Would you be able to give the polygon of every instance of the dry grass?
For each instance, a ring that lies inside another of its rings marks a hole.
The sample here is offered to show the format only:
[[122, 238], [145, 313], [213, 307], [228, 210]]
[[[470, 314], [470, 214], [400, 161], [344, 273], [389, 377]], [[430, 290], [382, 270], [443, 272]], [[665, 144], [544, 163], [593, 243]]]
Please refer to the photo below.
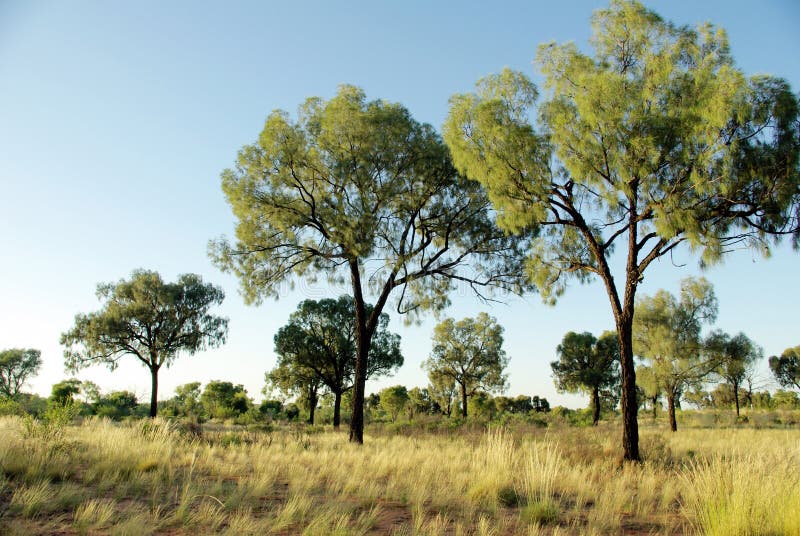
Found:
[[231, 432], [203, 440], [184, 438], [165, 421], [119, 425], [96, 419], [68, 429], [56, 443], [33, 445], [18, 418], [3, 418], [0, 427], [0, 533], [135, 534], [213, 534], [402, 535], [607, 534], [800, 534], [800, 430], [687, 429], [675, 434], [643, 428], [641, 446], [646, 461], [636, 466], [618, 462], [618, 428], [612, 424], [591, 429], [566, 427], [415, 435], [368, 435], [365, 446], [349, 445], [343, 433], [286, 430], [265, 434], [245, 432], [232, 439]]

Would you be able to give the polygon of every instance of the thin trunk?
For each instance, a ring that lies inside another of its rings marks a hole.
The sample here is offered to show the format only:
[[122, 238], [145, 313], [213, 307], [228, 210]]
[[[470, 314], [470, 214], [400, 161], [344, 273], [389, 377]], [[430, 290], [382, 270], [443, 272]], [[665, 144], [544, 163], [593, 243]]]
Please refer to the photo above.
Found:
[[340, 413], [342, 394], [341, 392], [334, 392], [334, 404], [333, 425], [334, 429], [338, 430], [340, 426]]
[[652, 417], [654, 421], [657, 419], [657, 396], [653, 397], [652, 397], [651, 401], [652, 407]]
[[461, 413], [463, 418], [466, 419], [467, 417], [467, 393], [466, 388], [464, 384], [461, 384], [461, 392], [462, 406]]
[[593, 426], [597, 426], [600, 419], [600, 399], [599, 388], [595, 387], [592, 392], [593, 417]]
[[677, 431], [677, 425], [675, 411], [675, 394], [669, 393], [667, 397], [668, 401], [668, 409], [670, 425], [670, 429], [673, 433]]
[[739, 395], [738, 390], [739, 386], [737, 381], [733, 381], [733, 392], [734, 396], [736, 413], [737, 419], [740, 417], [740, 408]]
[[158, 380], [158, 374], [159, 366], [150, 366], [151, 376], [151, 391], [150, 414], [150, 418], [156, 417], [157, 413], [157, 402]]

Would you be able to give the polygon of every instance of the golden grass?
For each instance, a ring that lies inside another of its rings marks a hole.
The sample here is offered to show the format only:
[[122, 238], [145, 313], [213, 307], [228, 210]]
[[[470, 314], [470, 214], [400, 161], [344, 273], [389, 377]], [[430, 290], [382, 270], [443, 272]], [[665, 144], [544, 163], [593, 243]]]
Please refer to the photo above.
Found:
[[620, 464], [617, 448], [620, 430], [612, 423], [597, 428], [495, 429], [484, 432], [406, 435], [369, 434], [363, 447], [348, 444], [345, 433], [287, 430], [264, 434], [249, 432], [232, 441], [230, 432], [202, 440], [183, 438], [168, 422], [158, 421], [121, 425], [98, 419], [67, 429], [57, 449], [32, 448], [19, 418], [0, 418], [0, 499], [9, 505], [0, 518], [0, 533], [204, 534], [411, 535], [601, 534], [625, 532], [643, 534], [800, 534], [800, 430], [732, 429], [686, 429], [673, 434], [642, 427], [643, 464]]

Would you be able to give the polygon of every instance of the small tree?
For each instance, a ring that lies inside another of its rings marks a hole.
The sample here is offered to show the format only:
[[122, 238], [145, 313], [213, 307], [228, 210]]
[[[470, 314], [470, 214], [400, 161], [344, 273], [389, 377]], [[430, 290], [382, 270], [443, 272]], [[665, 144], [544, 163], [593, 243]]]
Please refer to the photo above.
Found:
[[105, 302], [98, 312], [76, 315], [73, 329], [62, 334], [60, 343], [66, 347], [64, 353], [66, 368], [72, 372], [97, 363], [104, 364], [113, 371], [121, 358], [127, 355], [135, 356], [151, 373], [150, 417], [157, 415], [158, 373], [162, 366], [169, 366], [182, 353], [192, 354], [224, 343], [227, 333], [227, 319], [208, 314], [210, 306], [221, 304], [224, 298], [222, 289], [203, 282], [200, 276], [193, 274], [180, 275], [176, 283], [164, 283], [159, 274], [151, 271], [138, 270], [133, 272], [130, 279], [98, 285], [97, 297]]
[[434, 370], [428, 372], [429, 382], [428, 390], [433, 406], [443, 415], [450, 417], [452, 413], [453, 403], [456, 396], [457, 386], [456, 381], [451, 377]]
[[598, 338], [588, 332], [581, 333], [567, 332], [557, 350], [559, 361], [550, 362], [557, 389], [570, 392], [582, 391], [590, 393], [590, 402], [593, 409], [593, 425], [597, 425], [600, 419], [601, 409], [601, 394], [605, 392], [612, 396], [619, 389], [619, 347], [616, 333], [607, 331]]
[[[310, 389], [317, 382], [325, 386], [334, 397], [333, 427], [339, 429], [341, 401], [343, 394], [353, 388], [357, 354], [354, 300], [349, 296], [342, 296], [338, 299], [307, 300], [300, 303], [297, 310], [291, 314], [288, 324], [280, 329], [275, 336], [275, 349], [278, 359], [276, 378], [281, 380], [281, 384]], [[403, 364], [403, 358], [400, 352], [400, 336], [388, 331], [388, 314], [381, 314], [372, 336], [366, 374], [367, 379], [392, 373]], [[365, 310], [370, 315], [374, 307], [366, 303]]]
[[97, 415], [102, 417], [106, 417], [113, 420], [119, 420], [131, 416], [138, 406], [138, 401], [136, 395], [129, 391], [113, 391], [107, 395], [100, 397], [94, 405], [94, 410]]
[[211, 418], [223, 419], [240, 416], [249, 410], [252, 404], [243, 385], [239, 384], [235, 385], [230, 382], [224, 381], [212, 381], [207, 384], [200, 397], [200, 401], [206, 411]]
[[700, 383], [720, 365], [715, 353], [707, 351], [701, 338], [702, 323], [712, 323], [716, 318], [718, 306], [712, 285], [704, 278], [687, 278], [681, 281], [680, 301], [668, 292], [660, 289], [653, 297], [642, 296], [637, 300], [633, 342], [634, 351], [647, 362], [652, 372], [655, 388], [663, 392], [666, 398], [671, 430], [678, 431], [675, 410], [680, 401], [681, 394], [687, 389]]
[[781, 356], [771, 356], [769, 359], [769, 366], [775, 378], [780, 385], [785, 388], [795, 388], [800, 390], [800, 346], [786, 349]]
[[296, 398], [298, 403], [308, 412], [307, 423], [313, 425], [315, 420], [315, 414], [324, 386], [319, 377], [312, 369], [303, 367], [291, 360], [279, 360], [279, 365], [265, 374], [265, 383], [264, 394], [271, 394], [274, 388], [284, 397]]
[[636, 376], [637, 386], [641, 391], [644, 399], [651, 405], [652, 417], [655, 422], [657, 416], [657, 410], [659, 403], [659, 399], [663, 393], [663, 389], [659, 382], [659, 378], [652, 367], [644, 365], [639, 365], [636, 369]]
[[467, 418], [468, 398], [479, 391], [493, 392], [503, 391], [506, 385], [506, 377], [503, 373], [509, 361], [502, 347], [503, 341], [503, 329], [494, 318], [485, 313], [481, 313], [475, 318], [466, 318], [457, 322], [451, 318], [446, 319], [435, 327], [433, 338], [433, 347], [431, 355], [423, 364], [423, 368], [428, 371], [432, 384], [438, 378], [448, 378], [459, 386], [461, 397], [461, 416]]
[[435, 408], [435, 404], [432, 399], [428, 388], [423, 388], [415, 387], [409, 390], [408, 389], [409, 403], [407, 407], [410, 420], [413, 420], [415, 416], [425, 414], [430, 414], [434, 412]]
[[763, 357], [763, 349], [751, 340], [743, 333], [739, 333], [733, 337], [721, 331], [715, 331], [710, 334], [706, 341], [706, 351], [711, 353], [718, 363], [717, 374], [730, 386], [737, 417], [740, 415], [740, 392], [747, 377], [751, 373], [756, 362]]
[[397, 418], [405, 409], [410, 402], [410, 398], [406, 387], [399, 385], [391, 387], [387, 387], [380, 392], [380, 406], [390, 415], [391, 422], [395, 422]]
[[540, 229], [530, 251], [530, 272], [544, 299], [554, 303], [572, 277], [585, 282], [597, 276], [604, 284], [618, 333], [621, 357], [622, 444], [624, 460], [639, 460], [636, 388], [632, 336], [637, 289], [652, 263], [684, 244], [701, 254], [703, 264], [718, 261], [732, 244], [747, 244], [766, 254], [771, 236], [798, 232], [798, 195], [800, 144], [797, 98], [786, 80], [760, 75], [748, 79], [734, 64], [725, 32], [706, 23], [695, 29], [670, 23], [636, 1], [613, 0], [609, 8], [596, 11], [592, 18], [591, 53], [584, 53], [573, 43], [540, 45], [537, 59], [547, 91], [545, 101], [535, 110], [539, 91], [524, 74], [507, 70], [479, 81], [475, 94], [454, 95], [443, 133], [458, 169], [485, 185], [498, 213], [498, 223], [512, 233]]
[[76, 378], [71, 378], [69, 379], [63, 380], [53, 385], [51, 389], [51, 393], [49, 400], [52, 404], [61, 405], [71, 404], [74, 402], [75, 396], [81, 392], [82, 386], [82, 382]]
[[[364, 392], [371, 345], [391, 294], [398, 296], [396, 307], [400, 314], [446, 307], [448, 292], [460, 281], [476, 290], [497, 287], [520, 290], [520, 242], [494, 226], [489, 202], [479, 185], [461, 178], [452, 167], [448, 151], [432, 127], [415, 122], [404, 107], [384, 101], [367, 101], [361, 89], [344, 85], [332, 100], [310, 98], [300, 109], [297, 122], [281, 111], [271, 113], [257, 142], [241, 149], [236, 167], [223, 173], [221, 185], [238, 221], [235, 245], [221, 239], [209, 247], [216, 265], [239, 276], [245, 299], [251, 303], [277, 294], [282, 282], [295, 276], [312, 278], [321, 275], [335, 281], [347, 277], [352, 287], [357, 354], [355, 366], [350, 441], [363, 443]], [[374, 308], [368, 314], [366, 295], [371, 289], [376, 297]]]
[[22, 349], [17, 348], [0, 351], [0, 396], [16, 399], [21, 389], [29, 378], [36, 375], [42, 363], [40, 350], [31, 349]]

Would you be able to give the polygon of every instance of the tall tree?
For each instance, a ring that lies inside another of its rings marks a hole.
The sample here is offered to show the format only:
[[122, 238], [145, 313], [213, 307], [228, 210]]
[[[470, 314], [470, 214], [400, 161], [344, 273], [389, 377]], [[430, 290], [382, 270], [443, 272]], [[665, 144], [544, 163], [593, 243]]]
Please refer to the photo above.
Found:
[[636, 389], [632, 337], [636, 292], [650, 264], [684, 244], [702, 255], [702, 263], [714, 263], [734, 244], [748, 244], [766, 253], [770, 239], [791, 232], [798, 239], [798, 158], [800, 146], [797, 99], [786, 81], [768, 76], [747, 77], [735, 67], [724, 31], [706, 23], [696, 29], [670, 24], [636, 1], [613, 0], [609, 8], [596, 11], [592, 18], [592, 56], [581, 52], [575, 44], [543, 44], [537, 58], [549, 94], [534, 114], [538, 89], [523, 74], [507, 70], [479, 81], [476, 93], [453, 96], [443, 133], [458, 169], [485, 185], [496, 208], [500, 225], [511, 232], [540, 229], [530, 254], [530, 272], [544, 299], [553, 303], [573, 277], [582, 282], [595, 277], [602, 279], [614, 316], [621, 354], [623, 432], [622, 443], [625, 460], [639, 460]]
[[[285, 369], [290, 378], [296, 376], [295, 384], [311, 385], [308, 376], [318, 379], [334, 396], [333, 427], [339, 428], [342, 395], [353, 388], [357, 353], [356, 342], [355, 307], [352, 297], [344, 295], [337, 299], [306, 300], [300, 303], [296, 311], [290, 315], [288, 324], [280, 329], [275, 336], [275, 350], [278, 357], [277, 369]], [[385, 313], [380, 315], [371, 343], [367, 363], [366, 378], [368, 379], [392, 373], [403, 364], [403, 358], [400, 352], [400, 337], [388, 330], [389, 317]], [[373, 309], [372, 304], [365, 304], [365, 310], [369, 316]]]
[[726, 333], [718, 330], [711, 333], [706, 341], [707, 352], [712, 353], [718, 363], [717, 374], [728, 383], [731, 388], [737, 417], [740, 415], [740, 400], [739, 393], [749, 373], [751, 373], [756, 362], [763, 357], [763, 349], [741, 332], [732, 337]]
[[780, 356], [771, 356], [769, 359], [769, 365], [772, 372], [778, 383], [783, 387], [800, 389], [800, 346], [786, 349]]
[[209, 314], [210, 307], [223, 303], [224, 294], [221, 288], [203, 282], [198, 274], [182, 274], [175, 283], [165, 283], [156, 271], [135, 270], [130, 279], [97, 285], [97, 297], [105, 303], [98, 312], [76, 315], [74, 327], [61, 335], [61, 344], [66, 347], [64, 353], [66, 368], [73, 372], [100, 362], [113, 371], [122, 357], [129, 355], [136, 357], [151, 373], [151, 393], [150, 416], [155, 417], [157, 413], [158, 373], [162, 366], [168, 367], [182, 353], [191, 354], [224, 343], [227, 333], [227, 319]]
[[605, 392], [613, 396], [619, 390], [619, 347], [617, 333], [606, 331], [598, 338], [588, 332], [581, 333], [567, 332], [557, 350], [559, 361], [550, 362], [557, 388], [561, 391], [575, 392], [580, 391], [588, 392], [591, 397], [591, 405], [593, 409], [593, 425], [597, 425], [600, 419], [601, 405], [601, 394]]
[[690, 387], [698, 385], [720, 365], [716, 354], [707, 350], [701, 336], [702, 324], [715, 322], [718, 309], [718, 304], [711, 284], [704, 278], [687, 278], [681, 281], [680, 300], [662, 289], [653, 296], [642, 296], [637, 299], [633, 330], [633, 351], [648, 363], [657, 386], [663, 391], [666, 398], [671, 431], [677, 431], [675, 410], [680, 401], [681, 394]]
[[36, 375], [42, 363], [40, 351], [35, 349], [24, 349], [16, 348], [0, 351], [0, 396], [16, 399], [19, 394], [21, 389], [30, 377]]
[[[442, 308], [448, 304], [447, 293], [459, 282], [479, 292], [495, 286], [519, 291], [521, 242], [498, 229], [493, 223], [490, 203], [480, 186], [459, 176], [452, 167], [447, 149], [431, 126], [417, 123], [402, 105], [381, 101], [367, 101], [361, 89], [344, 85], [330, 101], [310, 97], [300, 108], [296, 122], [281, 110], [271, 113], [257, 142], [241, 149], [236, 167], [222, 173], [222, 187], [237, 220], [235, 244], [223, 239], [211, 244], [210, 253], [219, 268], [237, 275], [248, 303], [279, 294], [282, 282], [295, 276], [312, 278], [320, 274], [336, 281], [348, 276], [352, 289], [357, 348], [350, 441], [363, 443], [364, 392], [370, 347], [386, 304], [395, 290], [398, 313]], [[376, 297], [374, 308], [368, 313], [365, 294], [371, 289]]]
[[479, 391], [493, 392], [505, 390], [506, 377], [503, 373], [509, 361], [502, 347], [503, 341], [503, 329], [494, 318], [482, 312], [475, 318], [465, 318], [457, 322], [451, 318], [445, 319], [434, 328], [432, 355], [423, 363], [423, 368], [428, 371], [432, 383], [448, 378], [459, 386], [461, 397], [461, 415], [466, 418], [468, 398]]

